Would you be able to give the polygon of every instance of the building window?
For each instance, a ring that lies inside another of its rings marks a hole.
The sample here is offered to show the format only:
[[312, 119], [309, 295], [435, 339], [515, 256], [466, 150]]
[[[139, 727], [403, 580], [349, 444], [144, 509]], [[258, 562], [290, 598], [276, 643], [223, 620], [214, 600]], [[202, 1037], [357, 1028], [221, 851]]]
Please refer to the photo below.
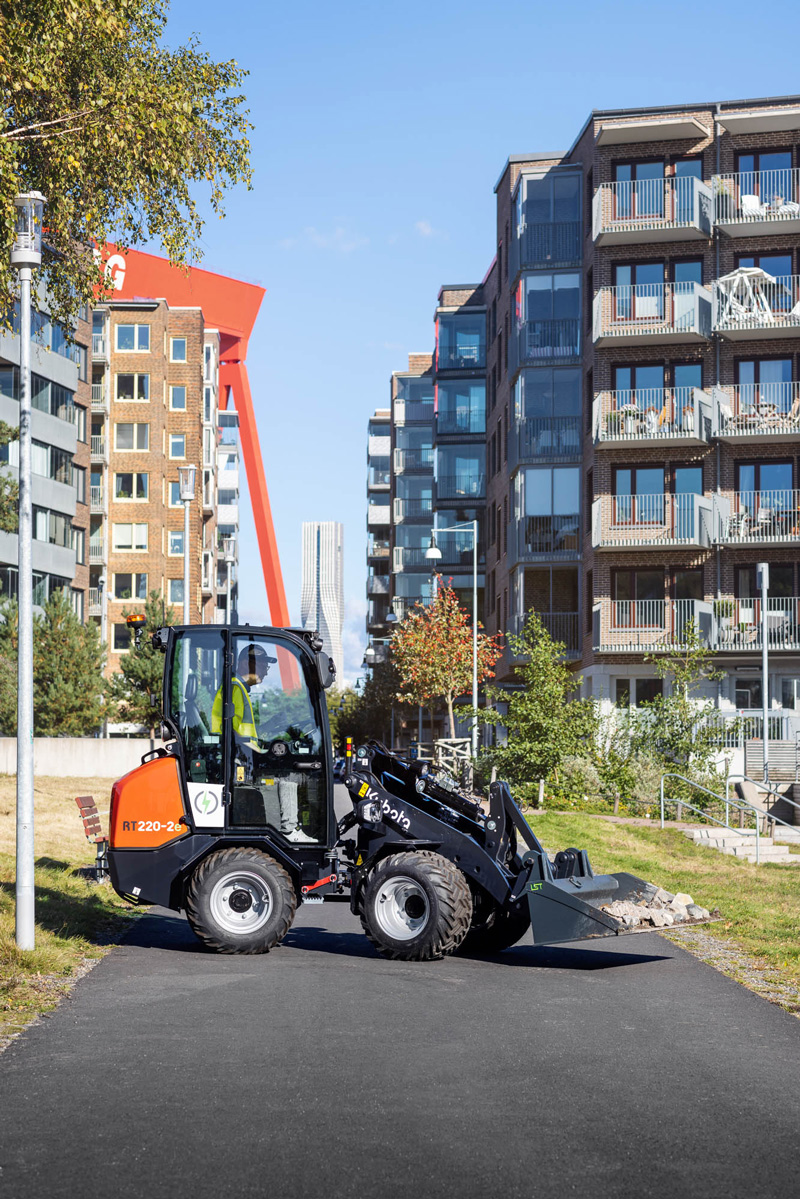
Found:
[[85, 555], [85, 530], [80, 528], [73, 528], [72, 533], [73, 543], [73, 547], [75, 551], [76, 564], [81, 565], [85, 564], [86, 560]]
[[486, 386], [484, 381], [461, 380], [457, 381], [441, 381], [438, 386], [437, 432], [441, 434], [477, 434], [485, 432], [486, 402]]
[[76, 494], [76, 501], [79, 503], [86, 503], [86, 470], [82, 467], [75, 466], [73, 469], [73, 475]]
[[184, 584], [183, 579], [168, 579], [168, 602], [172, 604], [182, 604], [184, 601]]
[[147, 585], [148, 577], [147, 573], [119, 573], [113, 575], [113, 596], [115, 600], [147, 600]]
[[146, 402], [150, 400], [149, 385], [150, 378], [149, 374], [127, 373], [116, 374], [116, 400], [122, 402]]
[[205, 423], [210, 423], [212, 419], [212, 388], [207, 385], [204, 389], [204, 416], [203, 418]]
[[486, 340], [486, 317], [483, 313], [440, 316], [438, 324], [438, 369], [479, 369], [485, 367]]
[[120, 451], [147, 451], [149, 447], [149, 423], [137, 423], [117, 422], [115, 426], [115, 450]]
[[186, 338], [171, 338], [170, 343], [170, 362], [187, 362], [187, 342]]
[[114, 480], [114, 500], [120, 500], [147, 501], [149, 491], [149, 477], [148, 473], [132, 472], [115, 473]]
[[148, 526], [145, 522], [141, 524], [121, 523], [113, 523], [113, 550], [120, 552], [137, 552], [146, 551], [148, 547]]
[[113, 650], [116, 652], [126, 652], [130, 649], [131, 635], [130, 630], [126, 623], [113, 625]]
[[635, 701], [637, 706], [651, 703], [663, 695], [663, 680], [659, 678], [640, 678], [635, 680]]
[[174, 411], [186, 411], [186, 385], [177, 385], [175, 386], [170, 386], [170, 409]]
[[150, 350], [150, 326], [145, 324], [117, 324], [116, 329], [116, 347], [117, 351], [134, 352], [144, 352]]
[[77, 440], [86, 444], [87, 436], [86, 409], [78, 405], [74, 407], [75, 418], [75, 422], [77, 430]]
[[169, 457], [173, 459], [185, 458], [186, 447], [185, 449], [186, 438], [186, 434], [170, 434], [169, 443]]
[[168, 533], [168, 554], [171, 556], [182, 556], [184, 552], [184, 535], [182, 530], [170, 530]]
[[180, 485], [179, 481], [171, 481], [169, 484], [169, 507], [182, 507], [182, 501], [180, 497]]

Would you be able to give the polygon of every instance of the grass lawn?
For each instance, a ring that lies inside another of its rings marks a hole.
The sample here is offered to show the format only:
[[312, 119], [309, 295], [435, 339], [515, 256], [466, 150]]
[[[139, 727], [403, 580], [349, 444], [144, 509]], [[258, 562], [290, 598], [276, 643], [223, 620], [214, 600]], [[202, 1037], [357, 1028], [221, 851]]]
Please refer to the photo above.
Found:
[[756, 865], [694, 845], [676, 829], [617, 824], [586, 815], [559, 815], [546, 813], [529, 817], [533, 828], [545, 847], [554, 852], [572, 846], [587, 850], [593, 867], [597, 873], [630, 872], [673, 892], [688, 892], [698, 904], [708, 909], [719, 908], [723, 920], [705, 927], [705, 931], [736, 943], [749, 955], [781, 971], [782, 975], [800, 984], [800, 866]]
[[71, 981], [93, 960], [102, 957], [129, 921], [132, 910], [107, 884], [99, 886], [85, 878], [80, 870], [92, 864], [96, 852], [86, 839], [74, 799], [77, 794], [94, 794], [106, 829], [111, 779], [35, 779], [36, 947], [33, 951], [18, 951], [15, 942], [14, 917], [16, 779], [0, 775], [0, 1044], [36, 1015], [51, 1010], [71, 985]]

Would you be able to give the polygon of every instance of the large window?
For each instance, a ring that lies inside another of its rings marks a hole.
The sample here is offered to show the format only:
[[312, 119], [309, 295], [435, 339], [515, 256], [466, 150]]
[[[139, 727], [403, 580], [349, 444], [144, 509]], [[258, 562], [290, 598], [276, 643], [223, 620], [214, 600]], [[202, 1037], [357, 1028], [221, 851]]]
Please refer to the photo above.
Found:
[[789, 413], [794, 402], [792, 391], [793, 362], [791, 357], [763, 359], [739, 359], [734, 366], [737, 386], [737, 415], [762, 415], [766, 418], [775, 413], [785, 415]]
[[147, 402], [149, 398], [149, 386], [150, 378], [149, 374], [129, 373], [122, 373], [116, 375], [116, 400], [123, 402]]
[[150, 351], [150, 326], [146, 324], [117, 324], [116, 329], [116, 350], [121, 351]]
[[757, 196], [762, 204], [769, 204], [779, 208], [783, 203], [797, 201], [798, 197], [792, 185], [792, 158], [791, 151], [781, 151], [749, 152], [737, 154], [737, 168], [739, 175], [739, 188], [741, 196]]
[[441, 315], [438, 320], [438, 369], [479, 369], [485, 367], [485, 333], [486, 319], [484, 313], [468, 314]]
[[113, 533], [113, 550], [121, 552], [142, 552], [148, 549], [148, 525], [144, 523], [133, 524], [129, 523], [114, 523], [112, 527]]
[[147, 600], [147, 588], [148, 578], [147, 573], [116, 573], [113, 577], [113, 599], [122, 601], [131, 599], [142, 600]]
[[459, 380], [461, 381], [442, 381], [438, 387], [437, 432], [441, 434], [484, 433], [486, 426], [486, 387], [484, 381]]
[[114, 500], [122, 500], [147, 501], [149, 488], [149, 474], [140, 472], [121, 472], [114, 475]]
[[396, 392], [395, 415], [397, 421], [434, 421], [434, 384], [431, 378], [401, 376], [396, 376]]
[[580, 303], [580, 274], [572, 272], [554, 272], [523, 276], [518, 285], [516, 300], [516, 318], [517, 328], [524, 331], [524, 339], [520, 346], [520, 359], [571, 357], [579, 352]]
[[436, 476], [438, 498], [460, 498], [479, 497], [485, 495], [485, 448], [482, 444], [473, 446], [440, 446], [437, 451]]
[[115, 426], [115, 450], [120, 451], [147, 451], [149, 447], [149, 424], [139, 423], [117, 422]]
[[554, 170], [538, 176], [522, 176], [516, 194], [516, 233], [519, 264], [532, 266], [571, 262], [580, 259], [581, 226], [580, 221], [581, 177], [579, 173]]
[[72, 525], [70, 518], [63, 514], [33, 505], [33, 539], [66, 548], [73, 548]]
[[579, 544], [580, 467], [538, 467], [526, 469], [517, 476], [517, 512], [521, 519], [524, 548], [530, 553], [578, 552]]

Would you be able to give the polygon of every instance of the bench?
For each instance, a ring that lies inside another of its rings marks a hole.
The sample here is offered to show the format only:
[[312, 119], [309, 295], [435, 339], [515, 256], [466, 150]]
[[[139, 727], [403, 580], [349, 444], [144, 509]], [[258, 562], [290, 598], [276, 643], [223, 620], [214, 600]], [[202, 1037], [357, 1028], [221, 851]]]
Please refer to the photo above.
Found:
[[94, 868], [96, 882], [104, 882], [108, 877], [108, 838], [102, 831], [98, 809], [92, 796], [77, 796], [76, 801], [81, 817], [87, 839], [96, 846], [96, 858]]

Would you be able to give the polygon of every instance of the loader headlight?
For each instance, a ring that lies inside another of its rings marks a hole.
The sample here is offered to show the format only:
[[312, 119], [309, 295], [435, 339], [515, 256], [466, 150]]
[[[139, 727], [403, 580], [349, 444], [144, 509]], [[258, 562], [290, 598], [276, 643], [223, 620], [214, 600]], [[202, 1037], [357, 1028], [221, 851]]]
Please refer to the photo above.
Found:
[[382, 816], [382, 806], [379, 800], [368, 800], [363, 802], [359, 806], [359, 814], [361, 821], [374, 824], [380, 823]]

